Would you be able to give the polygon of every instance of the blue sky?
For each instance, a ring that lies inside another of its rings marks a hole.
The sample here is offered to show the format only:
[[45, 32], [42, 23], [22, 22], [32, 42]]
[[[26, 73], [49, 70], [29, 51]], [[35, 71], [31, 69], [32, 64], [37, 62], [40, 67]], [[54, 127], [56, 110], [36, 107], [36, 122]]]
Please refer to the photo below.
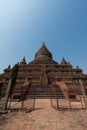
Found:
[[25, 56], [28, 64], [31, 60], [35, 59], [34, 58], [35, 52], [39, 49], [43, 41], [46, 43], [47, 48], [51, 51], [53, 55], [53, 59], [60, 63], [62, 58], [63, 57], [73, 65], [74, 67], [78, 65], [83, 71], [85, 73], [87, 73], [87, 20], [87, 0], [0, 0], [0, 73], [2, 73], [5, 68], [10, 64], [12, 66], [16, 63], [21, 61], [21, 59]]

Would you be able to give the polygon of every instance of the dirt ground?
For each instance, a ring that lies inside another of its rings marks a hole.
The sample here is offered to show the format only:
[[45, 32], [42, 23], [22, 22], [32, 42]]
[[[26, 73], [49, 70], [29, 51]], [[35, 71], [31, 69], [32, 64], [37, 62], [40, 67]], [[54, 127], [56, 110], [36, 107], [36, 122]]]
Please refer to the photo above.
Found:
[[[16, 109], [13, 111], [9, 111], [9, 113], [8, 114], [4, 114], [0, 116], [0, 130], [87, 130], [87, 110], [83, 109], [82, 110], [81, 103], [79, 102], [72, 102], [72, 105], [73, 109], [69, 109], [69, 106], [68, 109], [63, 107], [66, 106], [68, 106], [68, 102], [67, 104], [64, 100], [60, 100], [59, 104], [60, 104], [61, 109], [57, 110], [52, 107], [51, 104], [50, 99], [37, 99], [35, 102], [35, 110], [31, 112], [26, 112], [23, 110], [21, 111]], [[12, 109], [15, 105], [15, 108], [21, 107], [19, 106], [21, 105], [20, 103], [18, 104], [12, 103]], [[28, 107], [29, 107], [30, 102], [28, 99], [25, 103], [25, 106]], [[56, 104], [54, 99], [54, 105]]]

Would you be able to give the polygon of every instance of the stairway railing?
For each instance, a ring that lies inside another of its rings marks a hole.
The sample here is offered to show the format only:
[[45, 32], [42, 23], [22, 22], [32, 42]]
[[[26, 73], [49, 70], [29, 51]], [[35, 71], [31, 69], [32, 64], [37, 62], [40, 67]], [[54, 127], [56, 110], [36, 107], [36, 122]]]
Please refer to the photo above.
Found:
[[7, 108], [8, 101], [10, 92], [12, 82], [12, 78], [11, 80], [10, 78], [7, 89], [6, 94], [0, 101], [0, 109], [1, 111], [5, 111]]
[[87, 96], [84, 88], [83, 83], [81, 79], [79, 79], [80, 87], [80, 88], [82, 92], [83, 99], [85, 107], [86, 109], [87, 107]]

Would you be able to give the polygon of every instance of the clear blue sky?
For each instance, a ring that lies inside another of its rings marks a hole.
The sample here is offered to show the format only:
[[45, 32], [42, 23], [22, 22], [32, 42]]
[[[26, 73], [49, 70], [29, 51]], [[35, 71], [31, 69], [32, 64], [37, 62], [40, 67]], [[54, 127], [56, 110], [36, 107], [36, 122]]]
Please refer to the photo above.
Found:
[[48, 49], [52, 52], [54, 60], [56, 60], [59, 64], [61, 61], [62, 57], [63, 57], [73, 65], [74, 67], [78, 65], [83, 71], [85, 73], [87, 73], [87, 0], [0, 0], [0, 74], [9, 64], [12, 66], [16, 63], [20, 61], [25, 56], [28, 64], [31, 60], [35, 59], [34, 58], [34, 55], [36, 51], [40, 48], [41, 44], [44, 40]]

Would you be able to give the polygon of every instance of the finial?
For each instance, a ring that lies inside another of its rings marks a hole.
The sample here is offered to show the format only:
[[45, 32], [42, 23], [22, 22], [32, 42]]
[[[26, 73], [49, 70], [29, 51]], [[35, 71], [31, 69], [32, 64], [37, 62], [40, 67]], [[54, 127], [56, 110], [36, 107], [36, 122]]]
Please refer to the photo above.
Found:
[[77, 69], [79, 69], [79, 66], [76, 66]]
[[22, 64], [26, 64], [26, 61], [25, 56], [24, 56], [20, 63]]
[[22, 62], [26, 63], [24, 62], [26, 62], [25, 55], [21, 61]]
[[10, 67], [12, 66], [8, 65], [8, 69], [12, 68]]
[[42, 46], [45, 46], [45, 42], [42, 42]]
[[61, 64], [67, 64], [66, 59], [65, 61], [64, 57], [62, 57]]
[[23, 60], [25, 63], [26, 61], [25, 56], [24, 55]]

